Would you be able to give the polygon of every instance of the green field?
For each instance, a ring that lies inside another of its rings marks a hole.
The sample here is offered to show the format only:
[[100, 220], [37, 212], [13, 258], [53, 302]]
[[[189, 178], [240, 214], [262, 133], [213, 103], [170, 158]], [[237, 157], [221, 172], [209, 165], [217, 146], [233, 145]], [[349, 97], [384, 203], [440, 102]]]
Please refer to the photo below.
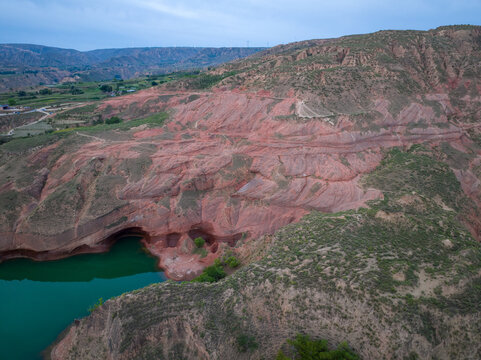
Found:
[[101, 87], [105, 85], [111, 87], [114, 92], [118, 95], [128, 94], [130, 90], [137, 91], [185, 77], [195, 77], [200, 76], [195, 72], [178, 72], [174, 73], [161, 75], [153, 75], [127, 80], [116, 80], [96, 82], [74, 82], [55, 85], [48, 85], [23, 91], [13, 91], [0, 94], [0, 104], [8, 104], [9, 100], [13, 99], [17, 105], [23, 106], [38, 107], [57, 105], [72, 102], [88, 102], [101, 100], [111, 96], [109, 91], [102, 91]]

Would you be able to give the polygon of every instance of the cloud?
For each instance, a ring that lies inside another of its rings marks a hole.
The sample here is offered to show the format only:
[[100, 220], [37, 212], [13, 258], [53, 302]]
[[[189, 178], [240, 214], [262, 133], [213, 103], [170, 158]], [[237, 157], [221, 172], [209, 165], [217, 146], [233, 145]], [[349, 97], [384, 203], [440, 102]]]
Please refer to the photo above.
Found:
[[197, 12], [193, 11], [181, 6], [171, 5], [167, 4], [163, 1], [151, 1], [144, 0], [140, 1], [130, 2], [134, 5], [148, 10], [153, 10], [165, 14], [187, 19], [198, 19], [200, 14]]
[[429, 29], [440, 25], [462, 23], [480, 24], [481, 1], [477, 0], [391, 0], [295, 0], [125, 0], [0, 0], [2, 19], [0, 23], [0, 42], [14, 42], [37, 43], [54, 46], [75, 48], [83, 50], [97, 48], [139, 46], [245, 46], [248, 40], [251, 46], [265, 46], [305, 39], [335, 37], [349, 34], [373, 32], [382, 29]]

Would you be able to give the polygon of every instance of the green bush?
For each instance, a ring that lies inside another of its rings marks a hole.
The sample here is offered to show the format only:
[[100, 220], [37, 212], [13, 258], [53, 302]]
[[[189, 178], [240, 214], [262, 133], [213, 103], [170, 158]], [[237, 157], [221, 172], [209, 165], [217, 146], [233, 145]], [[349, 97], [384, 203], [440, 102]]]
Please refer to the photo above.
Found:
[[111, 92], [112, 92], [113, 89], [112, 86], [104, 84], [99, 87], [101, 91], [106, 93]]
[[194, 239], [194, 241], [195, 245], [199, 248], [203, 247], [205, 243], [205, 241], [202, 237], [198, 237]]
[[196, 282], [208, 282], [212, 283], [218, 281], [226, 276], [226, 274], [222, 266], [219, 262], [215, 262], [214, 265], [205, 268], [202, 274], [193, 280], [191, 281]]
[[246, 352], [250, 350], [254, 350], [258, 348], [258, 344], [253, 336], [248, 335], [244, 334], [242, 334], [237, 337], [237, 345], [240, 352]]
[[84, 93], [84, 91], [80, 89], [73, 86], [72, 86], [70, 90], [70, 93], [73, 95], [79, 95]]
[[[316, 360], [320, 359], [333, 360], [359, 360], [359, 357], [351, 350], [346, 342], [341, 342], [336, 350], [329, 350], [327, 340], [322, 339], [318, 340], [311, 340], [308, 335], [298, 334], [294, 340], [287, 340], [287, 343], [294, 347], [296, 354], [294, 359], [307, 360]], [[276, 360], [292, 360], [288, 357], [280, 350], [276, 357]]]
[[116, 116], [106, 119], [105, 123], [108, 124], [114, 124], [121, 123], [122, 121], [122, 119]]
[[240, 261], [234, 256], [229, 256], [225, 261], [226, 264], [231, 268], [235, 268], [239, 266], [240, 265]]

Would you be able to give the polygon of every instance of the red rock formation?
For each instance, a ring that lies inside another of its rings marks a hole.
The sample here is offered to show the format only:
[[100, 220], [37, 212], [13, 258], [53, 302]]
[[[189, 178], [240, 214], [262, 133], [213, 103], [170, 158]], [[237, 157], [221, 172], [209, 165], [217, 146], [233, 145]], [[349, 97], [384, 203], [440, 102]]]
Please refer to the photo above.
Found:
[[[423, 141], [451, 141], [461, 138], [462, 130], [453, 126], [416, 128], [406, 132], [406, 125], [422, 118], [431, 121], [436, 117], [431, 108], [415, 103], [405, 107], [395, 119], [387, 110], [389, 101], [380, 99], [375, 102], [375, 110], [383, 115], [383, 128], [376, 132], [353, 131], [354, 125], [346, 115], [334, 127], [326, 117], [312, 115], [303, 117], [296, 116], [300, 101], [297, 97], [276, 98], [267, 93], [244, 93], [236, 91], [218, 91], [210, 93], [163, 93], [147, 90], [130, 96], [106, 101], [102, 107], [116, 114], [134, 106], [150, 106], [149, 112], [169, 107], [173, 115], [164, 128], [135, 128], [125, 140], [113, 140], [93, 136], [76, 152], [63, 154], [49, 169], [42, 170], [29, 189], [40, 199], [32, 207], [37, 209], [69, 182], [75, 181], [82, 198], [73, 223], [59, 228], [45, 226], [45, 218], [32, 219], [31, 210], [24, 211], [17, 219], [15, 233], [7, 235], [11, 241], [1, 243], [5, 257], [48, 253], [52, 256], [66, 255], [73, 251], [93, 251], [103, 240], [124, 229], [140, 229], [150, 236], [145, 245], [160, 259], [159, 264], [172, 279], [193, 278], [219, 254], [218, 247], [227, 246], [272, 232], [280, 227], [297, 220], [311, 210], [336, 211], [356, 208], [382, 195], [374, 189], [363, 190], [358, 183], [361, 175], [375, 169], [382, 157], [381, 148], [407, 145]], [[96, 204], [95, 186], [106, 178], [118, 179], [110, 183], [112, 194]], [[202, 234], [207, 241], [208, 255], [204, 258], [192, 253], [192, 240], [196, 234]], [[32, 154], [33, 159], [48, 155], [49, 147]], [[132, 164], [145, 162], [144, 168], [129, 169], [129, 160]]]

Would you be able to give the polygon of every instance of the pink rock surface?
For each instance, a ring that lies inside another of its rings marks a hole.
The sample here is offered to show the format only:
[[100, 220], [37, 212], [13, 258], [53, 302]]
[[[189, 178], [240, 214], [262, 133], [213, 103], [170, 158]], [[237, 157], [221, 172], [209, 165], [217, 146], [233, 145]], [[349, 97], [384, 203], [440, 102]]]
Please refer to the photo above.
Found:
[[[106, 100], [101, 108], [111, 114], [124, 113], [133, 107], [140, 107], [148, 113], [168, 109], [172, 116], [163, 128], [142, 128], [132, 131], [126, 140], [112, 140], [94, 137], [78, 151], [64, 154], [43, 175], [44, 185], [38, 195], [37, 207], [71, 179], [79, 179], [82, 205], [72, 226], [61, 231], [56, 229], [40, 230], [29, 220], [28, 211], [20, 214], [14, 230], [6, 235], [10, 241], [1, 243], [4, 256], [57, 257], [85, 249], [93, 250], [102, 245], [104, 240], [124, 230], [146, 234], [145, 244], [159, 259], [159, 264], [172, 279], [190, 279], [197, 275], [218, 256], [220, 247], [229, 246], [272, 232], [285, 225], [298, 220], [311, 210], [332, 212], [365, 206], [365, 202], [383, 196], [378, 190], [360, 188], [359, 183], [361, 175], [372, 171], [383, 158], [381, 149], [427, 141], [457, 141], [462, 135], [461, 129], [453, 126], [416, 128], [406, 132], [406, 124], [424, 119], [428, 122], [446, 120], [435, 116], [431, 108], [415, 103], [408, 104], [395, 119], [387, 110], [389, 103], [383, 99], [375, 100], [375, 110], [384, 116], [383, 127], [376, 132], [356, 131], [348, 116], [341, 116], [335, 126], [322, 117], [298, 117], [295, 113], [299, 99], [291, 92], [288, 98], [273, 98], [269, 92], [245, 93], [238, 91], [219, 91], [200, 93], [171, 93], [150, 89], [132, 95]], [[111, 197], [96, 206], [92, 187], [100, 176], [113, 176], [119, 179], [112, 187]], [[193, 253], [189, 240], [202, 235], [207, 241], [205, 258]], [[149, 159], [141, 170], [136, 169], [132, 175], [123, 165], [128, 161], [139, 161]], [[46, 147], [31, 156], [40, 158]], [[85, 169], [95, 167], [97, 175]]]

